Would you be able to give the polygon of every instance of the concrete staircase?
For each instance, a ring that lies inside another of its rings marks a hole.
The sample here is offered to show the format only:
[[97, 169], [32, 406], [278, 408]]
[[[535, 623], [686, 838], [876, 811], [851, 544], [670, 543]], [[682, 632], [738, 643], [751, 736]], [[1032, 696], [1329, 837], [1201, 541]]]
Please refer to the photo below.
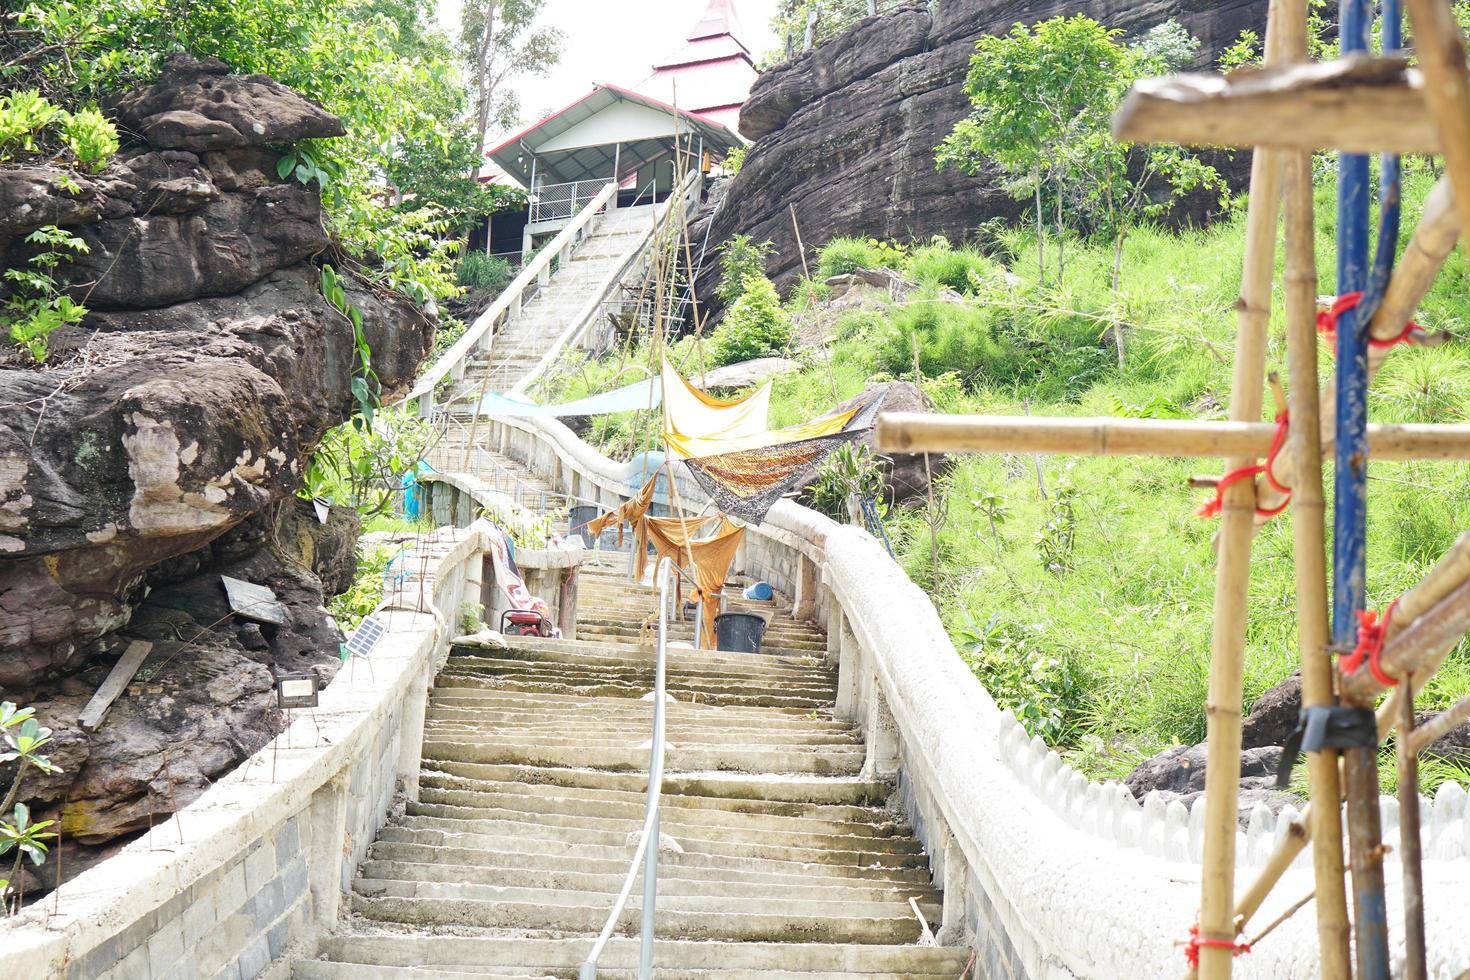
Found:
[[[589, 300], [594, 291], [630, 257], [654, 221], [658, 210], [654, 205], [617, 209], [603, 216], [592, 235], [577, 246], [571, 260], [558, 269], [513, 322], [495, 337], [490, 350], [477, 352], [468, 359], [463, 380], [453, 389], [452, 397], [477, 394], [484, 384], [489, 392], [505, 393], [535, 367]], [[467, 412], [468, 403], [461, 402], [455, 408]]]
[[[509, 650], [455, 649], [436, 680], [426, 724], [420, 796], [382, 830], [353, 885], [350, 916], [314, 959], [294, 966], [297, 980], [574, 977], [612, 905], [642, 820], [651, 717], [652, 645], [638, 646], [638, 630], [657, 604], [652, 591], [627, 582], [623, 555], [581, 572], [579, 641], [516, 639]], [[921, 929], [907, 902], [913, 896], [931, 924], [940, 919], [940, 901], [920, 846], [885, 803], [894, 787], [864, 777], [861, 735], [833, 715], [835, 677], [822, 658], [826, 640], [813, 625], [793, 621], [780, 599], [775, 603], [732, 602], [734, 608], [761, 609], [773, 618], [765, 654], [749, 655], [671, 648], [668, 669], [668, 739], [655, 963], [660, 978], [959, 978], [969, 951], [917, 945]], [[599, 976], [636, 977], [639, 887], [603, 959]], [[687, 622], [674, 635], [691, 636]]]

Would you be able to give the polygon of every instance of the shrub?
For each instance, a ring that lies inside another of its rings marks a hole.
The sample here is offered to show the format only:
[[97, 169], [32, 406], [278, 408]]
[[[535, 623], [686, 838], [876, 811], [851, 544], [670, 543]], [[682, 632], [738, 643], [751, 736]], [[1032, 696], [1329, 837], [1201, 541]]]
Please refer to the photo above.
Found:
[[837, 238], [828, 242], [819, 252], [818, 267], [818, 277], [824, 279], [839, 275], [849, 274], [861, 269], [891, 268], [896, 270], [902, 268], [908, 252], [904, 246], [872, 239], [846, 238]]
[[990, 310], [937, 301], [916, 303], [896, 309], [887, 329], [877, 339], [879, 365], [895, 377], [912, 377], [914, 366], [914, 346], [917, 339], [919, 364], [924, 376], [934, 376], [954, 371], [972, 387], [984, 378], [993, 381], [1009, 380], [1019, 371], [1019, 353], [999, 339], [995, 315]]
[[945, 240], [937, 238], [929, 244], [914, 250], [908, 259], [906, 270], [909, 277], [922, 284], [946, 288], [963, 293], [976, 293], [979, 286], [994, 276], [995, 266], [991, 260], [977, 250], [969, 247], [953, 248]]
[[57, 267], [90, 250], [83, 240], [54, 225], [46, 225], [27, 235], [25, 241], [35, 249], [25, 266], [17, 265], [6, 270], [0, 284], [0, 327], [5, 329], [12, 343], [25, 350], [36, 364], [46, 361], [49, 350], [49, 335], [61, 327], [80, 322], [88, 310], [62, 292], [54, 276]]
[[740, 146], [728, 152], [721, 165], [729, 175], [736, 176], [743, 167], [749, 147]]
[[72, 152], [83, 166], [95, 172], [102, 169], [120, 146], [116, 127], [96, 107], [87, 107], [72, 113], [60, 113], [60, 132], [62, 141]]
[[749, 276], [743, 282], [743, 288], [728, 310], [711, 338], [711, 360], [718, 366], [783, 352], [791, 340], [792, 327], [790, 319], [782, 308], [780, 298], [772, 282], [763, 276]]
[[11, 145], [17, 143], [22, 153], [36, 150], [35, 134], [57, 114], [58, 109], [40, 95], [36, 89], [18, 91], [6, 96], [0, 96], [0, 160], [7, 160], [14, 149]]
[[496, 256], [490, 256], [476, 249], [463, 254], [457, 269], [457, 282], [461, 287], [486, 289], [498, 293], [503, 290], [512, 278], [510, 264], [506, 259]]
[[747, 235], [736, 235], [722, 247], [721, 263], [722, 277], [716, 294], [726, 304], [734, 303], [745, 290], [747, 281], [753, 278], [764, 279], [764, 264], [774, 245], [770, 242], [756, 243]]

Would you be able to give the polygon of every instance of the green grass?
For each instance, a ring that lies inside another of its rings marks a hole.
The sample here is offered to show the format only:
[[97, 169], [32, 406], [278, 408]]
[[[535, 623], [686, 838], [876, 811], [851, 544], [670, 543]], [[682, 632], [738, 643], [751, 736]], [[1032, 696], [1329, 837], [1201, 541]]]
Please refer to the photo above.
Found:
[[[1093, 775], [1117, 777], [1162, 747], [1203, 739], [1215, 563], [1210, 541], [1217, 524], [1192, 515], [1207, 493], [1187, 487], [1190, 475], [1220, 471], [1208, 460], [1006, 456], [990, 454], [957, 458], [949, 476], [949, 518], [940, 538], [938, 575], [931, 567], [929, 532], [916, 511], [900, 509], [889, 516], [889, 533], [910, 576], [929, 591], [961, 654], [992, 691]], [[813, 354], [805, 371], [776, 379], [771, 423], [782, 426], [814, 417], [877, 380], [912, 376], [912, 336], [919, 336], [925, 388], [944, 412], [1051, 415], [1146, 415], [1223, 418], [1228, 397], [1244, 232], [1243, 213], [1208, 229], [1175, 233], [1152, 227], [1135, 228], [1125, 242], [1121, 291], [1112, 295], [1110, 247], [1069, 242], [1064, 281], [1037, 288], [1035, 246], [1018, 231], [1006, 235], [1017, 285], [990, 278], [964, 309], [928, 315], [922, 293], [912, 305], [845, 313], [833, 324], [830, 358]], [[1379, 608], [1413, 584], [1470, 523], [1470, 466], [1460, 463], [1377, 462], [1371, 463], [1368, 600]], [[1244, 680], [1245, 705], [1296, 668], [1291, 510], [1264, 527], [1255, 544]], [[1470, 402], [1470, 353], [1454, 345], [1395, 351], [1374, 387], [1369, 409], [1375, 421], [1464, 422]], [[1424, 325], [1463, 334], [1470, 314], [1464, 257], [1457, 252], [1422, 305]], [[1463, 644], [1419, 699], [1420, 708], [1444, 707], [1470, 689], [1470, 659]], [[1063, 485], [1073, 490], [1072, 547], [1065, 571], [1049, 570], [1041, 552], [1056, 537], [1055, 497]], [[1320, 293], [1333, 291], [1332, 186], [1318, 190]], [[1412, 171], [1405, 186], [1405, 242], [1433, 175]], [[1279, 287], [1268, 355], [1269, 368], [1285, 371], [1285, 346]], [[651, 431], [643, 423], [603, 421], [615, 452]], [[1125, 324], [1126, 364], [1120, 370], [1110, 336], [1113, 322]], [[866, 243], [846, 243], [841, 258], [872, 251]], [[566, 398], [597, 389], [572, 382]], [[1333, 367], [1324, 347], [1319, 362], [1324, 377]], [[1002, 520], [993, 527], [987, 512], [999, 506]]]

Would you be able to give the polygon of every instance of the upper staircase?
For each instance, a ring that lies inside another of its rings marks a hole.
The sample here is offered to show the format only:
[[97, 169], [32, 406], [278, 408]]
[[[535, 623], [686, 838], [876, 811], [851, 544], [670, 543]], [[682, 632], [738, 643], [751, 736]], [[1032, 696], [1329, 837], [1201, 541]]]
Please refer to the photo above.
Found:
[[[645, 624], [655, 620], [656, 593], [627, 579], [626, 555], [612, 554], [579, 572], [578, 641], [509, 637], [509, 650], [456, 646], [435, 681], [425, 728], [420, 793], [380, 833], [352, 886], [351, 917], [294, 975], [299, 980], [575, 977], [611, 908], [633, 852], [644, 812], [655, 652]], [[895, 787], [865, 771], [862, 734], [834, 714], [836, 682], [821, 629], [794, 618], [781, 596], [768, 604], [732, 599], [731, 608], [761, 612], [771, 620], [763, 654], [693, 650], [691, 623], [671, 620], [668, 678], [667, 746], [654, 962], [659, 978], [958, 978], [967, 968], [969, 950], [923, 945], [911, 897], [929, 923], [939, 923], [942, 905], [921, 846], [889, 801]], [[636, 889], [600, 962], [600, 977], [637, 977], [640, 889]]]
[[[466, 360], [463, 378], [452, 388], [450, 398], [471, 398], [480, 392], [507, 392], [528, 376], [607, 280], [632, 259], [645, 240], [661, 209], [653, 204], [618, 209], [608, 212], [588, 237], [578, 245], [568, 261], [560, 264], [521, 311], [519, 316], [502, 331], [489, 349], [476, 351]], [[468, 415], [473, 401], [462, 400], [448, 408]]]

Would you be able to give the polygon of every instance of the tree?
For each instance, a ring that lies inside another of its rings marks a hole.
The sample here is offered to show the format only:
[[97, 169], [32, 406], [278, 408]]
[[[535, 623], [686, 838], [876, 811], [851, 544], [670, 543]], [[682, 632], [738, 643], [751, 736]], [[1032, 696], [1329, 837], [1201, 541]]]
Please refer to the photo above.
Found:
[[[785, 43], [789, 41], [793, 49], [798, 52], [802, 49], [808, 24], [813, 22], [812, 44], [818, 44], [842, 33], [858, 21], [877, 10], [887, 10], [894, 5], [893, 0], [804, 0], [780, 0], [775, 14], [770, 21], [774, 33]], [[773, 61], [784, 60], [784, 49], [778, 57], [772, 57]], [[816, 14], [815, 21], [810, 20]]]
[[476, 107], [476, 127], [475, 160], [482, 159], [491, 127], [507, 127], [516, 123], [521, 111], [518, 97], [508, 83], [521, 75], [544, 75], [559, 61], [563, 36], [558, 29], [534, 26], [547, 0], [464, 0], [461, 16], [461, 50], [468, 69]]
[[[997, 166], [1013, 196], [1032, 198], [1038, 246], [1038, 280], [1045, 282], [1045, 214], [1050, 211], [1057, 252], [1056, 269], [1059, 284], [1065, 272], [1064, 237], [1068, 231], [1110, 238], [1114, 245], [1113, 288], [1118, 291], [1123, 242], [1129, 228], [1139, 220], [1164, 214], [1185, 193], [1200, 188], [1223, 189], [1218, 173], [1198, 157], [1173, 146], [1130, 146], [1112, 139], [1109, 121], [1130, 85], [1140, 77], [1174, 70], [1194, 57], [1200, 44], [1173, 20], [1157, 26], [1132, 45], [1119, 43], [1120, 34], [1082, 15], [1052, 18], [1029, 29], [1018, 23], [1008, 35], [980, 39], [965, 85], [975, 109], [935, 151], [939, 167], [952, 166], [972, 174]], [[1120, 362], [1124, 354], [1121, 326], [1114, 324]]]

